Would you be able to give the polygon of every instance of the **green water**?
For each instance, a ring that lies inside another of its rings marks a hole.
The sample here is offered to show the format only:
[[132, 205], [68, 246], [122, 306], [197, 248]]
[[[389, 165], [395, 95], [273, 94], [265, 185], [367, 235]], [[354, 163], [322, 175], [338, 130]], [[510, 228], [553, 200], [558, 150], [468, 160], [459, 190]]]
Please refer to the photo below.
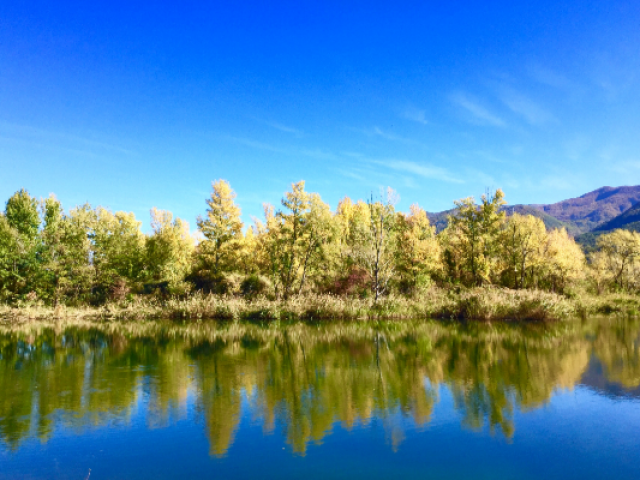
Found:
[[371, 324], [282, 325], [134, 323], [129, 324], [26, 326], [0, 331], [0, 478], [18, 478], [368, 478], [640, 478], [640, 321], [625, 319], [594, 319], [553, 325], [471, 325], [415, 322]]

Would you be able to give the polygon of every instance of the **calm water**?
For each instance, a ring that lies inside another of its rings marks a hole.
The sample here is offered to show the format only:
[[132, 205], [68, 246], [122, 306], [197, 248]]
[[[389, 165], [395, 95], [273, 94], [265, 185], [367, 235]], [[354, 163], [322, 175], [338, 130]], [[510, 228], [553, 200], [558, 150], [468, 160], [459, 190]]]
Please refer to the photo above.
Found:
[[120, 479], [125, 478], [346, 478], [386, 479], [391, 478], [595, 478], [640, 479], [640, 321], [619, 319], [598, 319], [545, 327], [415, 323], [367, 325], [177, 325], [158, 323], [92, 326], [21, 327], [16, 330], [0, 330], [0, 478]]

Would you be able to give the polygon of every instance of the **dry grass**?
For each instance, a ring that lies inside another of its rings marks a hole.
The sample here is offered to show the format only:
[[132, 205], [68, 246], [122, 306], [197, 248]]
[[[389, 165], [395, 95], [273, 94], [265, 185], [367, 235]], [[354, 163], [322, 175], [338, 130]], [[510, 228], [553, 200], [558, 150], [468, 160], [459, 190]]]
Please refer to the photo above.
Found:
[[135, 320], [152, 319], [276, 321], [355, 320], [363, 321], [405, 319], [440, 319], [494, 321], [548, 321], [566, 318], [586, 309], [590, 312], [605, 313], [604, 307], [594, 300], [589, 304], [542, 291], [478, 288], [459, 292], [431, 289], [414, 298], [398, 297], [383, 298], [376, 303], [370, 299], [349, 298], [327, 295], [295, 297], [287, 301], [277, 301], [261, 298], [251, 300], [230, 296], [196, 294], [185, 299], [175, 298], [164, 300], [138, 298], [128, 303], [110, 304], [100, 307], [46, 307], [42, 306], [0, 307], [0, 320], [4, 323], [17, 323], [32, 320], [66, 319], [105, 320]]
[[598, 296], [588, 295], [582, 295], [575, 301], [576, 305], [576, 313], [582, 317], [597, 315], [612, 315], [610, 314], [629, 316], [635, 317], [640, 315], [640, 297], [636, 295], [624, 294], [607, 294]]

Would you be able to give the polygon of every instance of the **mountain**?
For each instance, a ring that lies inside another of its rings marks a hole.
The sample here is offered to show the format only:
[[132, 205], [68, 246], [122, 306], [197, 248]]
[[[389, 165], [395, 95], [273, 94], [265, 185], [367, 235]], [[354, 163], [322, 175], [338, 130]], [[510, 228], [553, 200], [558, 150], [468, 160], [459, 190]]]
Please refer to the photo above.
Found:
[[640, 233], [640, 203], [637, 203], [629, 209], [605, 223], [600, 225], [593, 230], [595, 232], [606, 232], [622, 228], [635, 231]]
[[604, 187], [575, 198], [548, 205], [529, 205], [544, 212], [561, 221], [574, 226], [574, 233], [578, 234], [593, 230], [600, 225], [610, 221], [624, 212], [640, 201], [640, 186], [624, 186], [620, 187]]
[[575, 237], [577, 243], [581, 245], [586, 252], [590, 252], [595, 250], [597, 246], [597, 240], [600, 235], [610, 232], [616, 229], [625, 229], [640, 232], [640, 203], [637, 203], [629, 209], [605, 223], [598, 226], [593, 230], [579, 235]]
[[[612, 221], [640, 202], [640, 186], [633, 186], [611, 187], [606, 186], [578, 197], [565, 200], [552, 204], [539, 204], [504, 206], [505, 211], [509, 214], [513, 212], [534, 215], [542, 219], [548, 229], [565, 227], [569, 233], [575, 236], [589, 232]], [[448, 210], [443, 212], [428, 213], [429, 218], [439, 231], [446, 227], [447, 217], [454, 210]]]
[[[516, 213], [523, 215], [532, 215], [542, 219], [545, 225], [548, 230], [565, 227], [570, 234], [576, 234], [574, 224], [563, 222], [540, 210], [530, 205], [515, 205], [511, 206], [507, 205], [500, 209], [504, 211], [509, 215]], [[439, 232], [447, 227], [447, 217], [455, 211], [452, 209], [444, 211], [432, 213], [428, 212], [427, 215], [431, 224], [436, 226], [436, 231]]]

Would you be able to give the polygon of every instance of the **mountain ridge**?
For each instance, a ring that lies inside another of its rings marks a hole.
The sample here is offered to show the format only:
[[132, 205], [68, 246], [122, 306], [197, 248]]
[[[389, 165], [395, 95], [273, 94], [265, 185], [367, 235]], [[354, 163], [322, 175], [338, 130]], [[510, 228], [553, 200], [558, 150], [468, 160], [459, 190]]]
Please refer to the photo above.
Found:
[[[577, 197], [564, 200], [551, 204], [520, 204], [503, 206], [503, 210], [508, 213], [531, 214], [542, 219], [548, 229], [565, 227], [571, 235], [576, 237], [589, 232], [595, 231], [631, 209], [640, 203], [640, 185], [636, 186], [623, 186], [615, 187], [605, 186]], [[446, 227], [448, 217], [454, 210], [452, 209], [440, 212], [428, 212], [427, 215], [438, 231]], [[640, 211], [639, 206], [637, 222], [640, 222]], [[640, 223], [638, 228], [640, 232]]]

